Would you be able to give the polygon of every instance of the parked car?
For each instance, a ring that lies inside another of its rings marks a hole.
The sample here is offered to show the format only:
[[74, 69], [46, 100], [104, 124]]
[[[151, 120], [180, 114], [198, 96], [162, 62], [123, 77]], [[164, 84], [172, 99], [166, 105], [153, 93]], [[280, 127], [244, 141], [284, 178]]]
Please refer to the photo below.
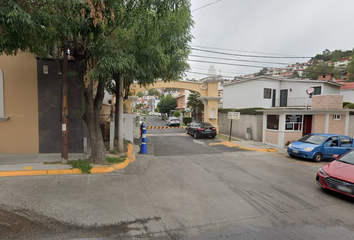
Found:
[[180, 126], [180, 122], [178, 118], [176, 117], [170, 117], [166, 120], [166, 124], [169, 126], [176, 125], [176, 126]]
[[316, 180], [317, 184], [323, 188], [332, 190], [343, 194], [348, 195], [354, 197], [354, 150], [353, 150], [337, 158], [333, 161], [323, 166], [319, 169], [317, 173]]
[[207, 122], [192, 122], [188, 124], [187, 123], [186, 133], [189, 134], [190, 134], [196, 139], [200, 137], [210, 137], [215, 138], [216, 134], [216, 129], [214, 126]]
[[292, 157], [300, 157], [314, 160], [315, 162], [319, 162], [323, 159], [333, 159], [333, 155], [342, 155], [350, 150], [354, 149], [353, 139], [348, 136], [342, 135], [332, 134], [313, 133], [306, 135], [294, 142], [289, 144], [287, 150], [288, 154]]

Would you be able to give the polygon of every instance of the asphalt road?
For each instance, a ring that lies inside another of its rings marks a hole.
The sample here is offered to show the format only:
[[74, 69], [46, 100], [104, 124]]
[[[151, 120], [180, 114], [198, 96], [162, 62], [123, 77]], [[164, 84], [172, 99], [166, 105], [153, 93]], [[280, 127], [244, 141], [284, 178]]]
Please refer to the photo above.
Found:
[[[295, 161], [284, 155], [277, 153], [265, 153], [226, 147], [217, 139], [195, 139], [184, 133], [184, 129], [147, 130], [149, 146], [147, 154], [137, 156], [137, 160], [120, 172], [105, 174], [0, 178], [0, 239], [273, 239], [354, 239], [354, 199], [323, 190], [315, 184], [315, 174], [320, 164], [299, 160]], [[148, 117], [148, 125], [165, 124], [156, 117]]]

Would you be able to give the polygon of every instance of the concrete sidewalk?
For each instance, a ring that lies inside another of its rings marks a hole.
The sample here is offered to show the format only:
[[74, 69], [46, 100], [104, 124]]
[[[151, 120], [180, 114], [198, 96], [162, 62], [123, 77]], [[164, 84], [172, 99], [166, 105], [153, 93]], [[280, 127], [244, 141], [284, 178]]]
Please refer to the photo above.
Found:
[[[71, 165], [65, 164], [60, 164], [61, 158], [61, 153], [55, 153], [53, 154], [0, 154], [0, 177], [21, 176], [46, 175], [65, 174], [82, 174], [79, 169], [72, 169]], [[135, 160], [135, 155], [140, 151], [140, 147], [137, 145], [130, 145], [127, 152], [119, 155], [106, 153], [106, 157], [112, 157], [112, 158], [126, 155], [127, 157], [123, 163], [107, 165], [93, 165], [93, 168], [91, 169], [91, 173], [106, 173], [125, 168], [130, 163]], [[82, 153], [72, 153], [68, 155], [69, 161], [72, 160], [85, 159], [90, 156]]]

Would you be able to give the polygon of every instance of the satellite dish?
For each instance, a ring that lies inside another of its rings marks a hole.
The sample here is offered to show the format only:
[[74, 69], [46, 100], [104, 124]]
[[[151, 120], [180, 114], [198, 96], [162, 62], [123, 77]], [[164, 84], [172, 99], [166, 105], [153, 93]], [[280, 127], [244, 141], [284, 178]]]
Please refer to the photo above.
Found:
[[315, 89], [311, 87], [307, 89], [306, 92], [308, 94], [312, 94], [313, 93]]

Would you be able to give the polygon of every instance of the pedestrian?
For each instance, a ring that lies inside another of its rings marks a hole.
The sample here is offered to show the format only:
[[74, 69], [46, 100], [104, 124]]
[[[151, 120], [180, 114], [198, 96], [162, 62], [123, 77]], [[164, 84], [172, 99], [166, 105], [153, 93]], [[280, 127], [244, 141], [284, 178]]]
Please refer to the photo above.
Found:
[[144, 123], [143, 121], [140, 126], [140, 138], [142, 138], [142, 135]]

